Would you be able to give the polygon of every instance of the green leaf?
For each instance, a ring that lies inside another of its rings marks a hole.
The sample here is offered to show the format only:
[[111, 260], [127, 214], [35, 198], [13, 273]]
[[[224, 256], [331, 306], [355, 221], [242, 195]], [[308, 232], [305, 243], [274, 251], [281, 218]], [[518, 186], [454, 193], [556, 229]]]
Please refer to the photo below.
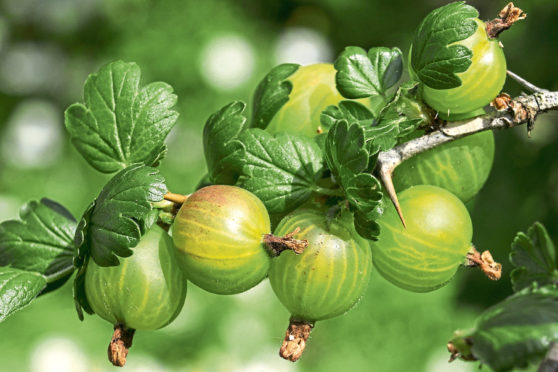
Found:
[[323, 127], [327, 131], [339, 121], [345, 121], [350, 124], [357, 123], [363, 127], [371, 126], [374, 119], [374, 115], [367, 107], [356, 101], [351, 101], [345, 100], [340, 102], [337, 106], [333, 105], [329, 106], [321, 113], [320, 120]]
[[512, 296], [486, 310], [478, 319], [475, 329], [464, 334], [456, 333], [457, 337], [452, 340], [453, 344], [458, 346], [465, 345], [464, 350], [459, 350], [466, 357], [471, 354], [484, 364], [497, 371], [506, 371], [516, 368], [524, 368], [529, 363], [541, 362], [551, 342], [558, 342], [558, 290], [552, 286], [541, 288], [525, 288]]
[[264, 78], [259, 84], [254, 95], [253, 102], [253, 110], [251, 127], [265, 129], [268, 125], [274, 116], [289, 99], [289, 95], [292, 91], [293, 85], [287, 78], [296, 72], [301, 65], [296, 64], [282, 64], [273, 68]]
[[385, 96], [387, 90], [398, 82], [401, 76], [403, 68], [402, 57], [401, 51], [397, 48], [376, 47], [369, 50], [368, 55], [364, 49], [357, 47], [347, 47], [339, 56], [335, 62], [335, 67], [337, 71], [336, 78], [337, 89], [344, 97], [352, 99], [378, 96], [376, 95]]
[[48, 199], [43, 199], [39, 202], [35, 201], [29, 202], [22, 207], [19, 214], [21, 220], [10, 220], [0, 223], [0, 266], [8, 266], [22, 270], [43, 274], [47, 284], [67, 280], [73, 271], [74, 237], [77, 223], [72, 215], [61, 205]]
[[236, 165], [230, 162], [235, 159], [234, 154], [238, 151], [242, 151], [242, 144], [235, 140], [244, 127], [246, 119], [243, 113], [246, 105], [242, 102], [238, 101], [233, 101], [210, 116], [205, 125], [203, 135], [204, 152], [208, 170], [209, 180], [215, 184], [234, 184], [238, 176], [238, 171], [241, 166], [242, 162], [240, 162]]
[[237, 162], [243, 162], [242, 169], [242, 174], [238, 182], [240, 186], [250, 191], [260, 198], [270, 213], [280, 213], [292, 210], [307, 200], [317, 186], [316, 182], [321, 177], [323, 160], [321, 151], [313, 139], [286, 133], [280, 133], [274, 136], [262, 130], [255, 128], [242, 132], [237, 141], [244, 146], [244, 150], [235, 154]]
[[461, 85], [461, 79], [455, 74], [467, 71], [472, 62], [472, 51], [465, 46], [454, 43], [466, 39], [475, 33], [478, 26], [474, 19], [478, 17], [478, 10], [462, 2], [454, 2], [441, 7], [433, 11], [425, 17], [417, 30], [413, 39], [410, 62], [413, 70], [421, 82], [434, 89], [448, 89], [457, 87]]
[[157, 210], [152, 208], [151, 203], [162, 201], [167, 190], [164, 180], [157, 169], [141, 165], [135, 165], [122, 170], [111, 179], [105, 186], [94, 203], [90, 206], [84, 214], [76, 232], [75, 239], [77, 250], [77, 265], [84, 265], [86, 257], [90, 255], [99, 266], [115, 266], [120, 263], [116, 256], [127, 257], [133, 253], [131, 249], [137, 245], [140, 239], [156, 220]]
[[177, 120], [178, 113], [172, 110], [177, 98], [170, 85], [162, 82], [154, 82], [140, 88], [140, 68], [134, 63], [117, 61], [103, 66], [98, 72], [89, 76], [84, 86], [84, 103], [74, 103], [65, 111], [65, 124], [74, 145], [89, 163], [100, 172], [109, 173], [115, 172], [133, 164], [157, 165], [159, 161], [164, 155], [166, 148], [163, 142]]
[[556, 249], [545, 228], [541, 223], [536, 222], [528, 229], [527, 234], [520, 232], [517, 234], [511, 246], [510, 261], [516, 267], [511, 273], [511, 279], [514, 291], [518, 291], [524, 288], [529, 287], [536, 282], [539, 286], [558, 283], [558, 273], [556, 255]]
[[46, 279], [41, 274], [34, 272], [30, 272], [9, 267], [0, 267], [0, 323], [15, 312], [30, 304], [45, 287], [47, 283]]
[[339, 121], [329, 130], [325, 145], [325, 151], [326, 163], [337, 181], [341, 186], [350, 205], [355, 212], [354, 224], [357, 232], [362, 236], [371, 240], [376, 240], [380, 230], [379, 225], [375, 222], [382, 212], [381, 205], [382, 200], [381, 185], [379, 181], [369, 173], [365, 173], [369, 168], [370, 156], [366, 149], [365, 134], [365, 129], [355, 123], [350, 125], [345, 121]]

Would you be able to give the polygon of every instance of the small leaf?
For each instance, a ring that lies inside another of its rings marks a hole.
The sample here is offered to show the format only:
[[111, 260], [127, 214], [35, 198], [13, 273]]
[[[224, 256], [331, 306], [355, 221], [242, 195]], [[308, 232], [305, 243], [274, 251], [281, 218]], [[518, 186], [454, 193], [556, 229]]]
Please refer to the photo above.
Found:
[[511, 246], [510, 261], [516, 267], [511, 273], [511, 279], [514, 291], [518, 291], [524, 288], [529, 287], [534, 283], [543, 286], [547, 284], [558, 284], [558, 273], [556, 255], [556, 249], [547, 232], [544, 226], [537, 222], [528, 229], [527, 234], [520, 232], [517, 234]]
[[351, 101], [345, 100], [340, 102], [337, 106], [333, 105], [329, 106], [321, 113], [320, 120], [323, 127], [328, 130], [339, 121], [345, 121], [349, 124], [357, 123], [363, 127], [371, 126], [375, 115], [371, 112], [367, 107], [356, 101]]
[[337, 71], [336, 78], [337, 87], [339, 91], [344, 97], [352, 99], [378, 96], [376, 95], [385, 96], [387, 90], [398, 82], [401, 76], [403, 68], [402, 57], [401, 51], [397, 48], [390, 49], [385, 47], [378, 47], [370, 49], [368, 54], [362, 48], [356, 47], [348, 47], [340, 54], [335, 63], [335, 67]]
[[265, 129], [268, 125], [274, 116], [289, 99], [289, 95], [294, 85], [286, 79], [296, 72], [300, 66], [297, 64], [282, 64], [273, 68], [264, 78], [259, 84], [254, 95], [253, 102], [253, 110], [251, 127]]
[[104, 173], [112, 173], [134, 164], [156, 165], [164, 155], [166, 148], [163, 142], [177, 120], [178, 113], [170, 109], [176, 104], [176, 98], [170, 85], [162, 82], [155, 82], [140, 88], [140, 68], [134, 63], [126, 63], [120, 60], [103, 66], [98, 72], [89, 76], [84, 86], [84, 103], [75, 103], [65, 111], [65, 124], [74, 145], [86, 160], [97, 170]]
[[[516, 368], [525, 368], [528, 363], [537, 363], [542, 360], [551, 343], [558, 341], [558, 291], [553, 285], [540, 288], [525, 288], [510, 297], [486, 310], [478, 319], [475, 329], [464, 334], [456, 333], [457, 337], [451, 342], [455, 345], [465, 345], [472, 355], [482, 363], [497, 371], [506, 371]], [[464, 351], [465, 357], [469, 355]], [[467, 341], [463, 342], [464, 337]]]
[[[242, 150], [242, 144], [234, 141], [242, 130], [247, 119], [243, 114], [246, 105], [242, 102], [238, 101], [234, 101], [220, 109], [220, 110], [210, 116], [205, 125], [203, 135], [204, 152], [208, 170], [209, 181], [215, 184], [234, 184], [238, 176], [236, 168], [240, 168], [242, 163], [242, 159], [234, 158], [235, 153]], [[239, 164], [235, 166], [231, 161], [234, 159], [239, 160]]]
[[467, 71], [472, 62], [472, 51], [463, 45], [455, 45], [456, 42], [466, 39], [475, 33], [478, 26], [474, 19], [478, 17], [478, 11], [474, 8], [461, 1], [448, 4], [433, 11], [425, 17], [415, 34], [412, 45], [410, 62], [413, 70], [421, 82], [434, 89], [448, 89], [457, 87], [461, 85], [461, 79], [455, 74]]
[[[356, 175], [346, 182], [344, 187], [347, 198], [351, 204], [356, 207], [359, 211], [367, 213], [375, 211], [382, 199], [381, 184], [375, 177], [368, 173], [362, 173]], [[378, 217], [379, 215], [374, 216]]]
[[77, 224], [73, 216], [61, 205], [48, 199], [43, 199], [39, 202], [32, 201], [24, 205], [20, 211], [20, 220], [10, 220], [0, 223], [0, 266], [8, 266], [22, 270], [43, 274], [47, 283], [53, 283], [60, 280], [65, 281], [72, 273], [74, 268], [72, 263], [74, 251], [73, 239]]
[[15, 312], [29, 305], [45, 287], [47, 283], [46, 279], [41, 274], [34, 272], [30, 272], [9, 267], [0, 267], [0, 323]]
[[366, 239], [374, 241], [378, 240], [378, 236], [380, 235], [380, 226], [376, 221], [380, 215], [369, 213], [362, 212], [357, 210], [354, 217], [354, 223], [355, 229], [357, 233]]
[[120, 263], [116, 256], [127, 257], [132, 254], [132, 248], [137, 245], [141, 237], [155, 221], [156, 210], [152, 209], [151, 203], [163, 200], [167, 190], [164, 179], [155, 168], [139, 165], [135, 165], [118, 172], [105, 186], [94, 203], [85, 213], [77, 229], [75, 238], [77, 249], [76, 265], [80, 268], [86, 261], [86, 257], [90, 255], [99, 266], [115, 266]]
[[262, 130], [254, 128], [243, 132], [237, 140], [244, 146], [244, 150], [236, 154], [238, 161], [243, 160], [242, 173], [237, 184], [250, 191], [260, 198], [270, 213], [282, 213], [293, 209], [308, 199], [315, 188], [317, 180], [321, 177], [323, 160], [321, 151], [313, 139], [286, 133], [280, 133], [274, 136]]

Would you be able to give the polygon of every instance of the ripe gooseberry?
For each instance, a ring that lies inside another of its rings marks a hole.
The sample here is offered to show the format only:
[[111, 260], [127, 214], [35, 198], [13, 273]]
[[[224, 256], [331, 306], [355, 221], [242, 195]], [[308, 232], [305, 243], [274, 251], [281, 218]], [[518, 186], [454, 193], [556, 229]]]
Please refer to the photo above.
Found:
[[[422, 96], [425, 102], [439, 113], [444, 120], [461, 120], [484, 113], [482, 108], [490, 103], [500, 92], [505, 82], [506, 76], [506, 62], [503, 50], [498, 40], [489, 38], [483, 21], [477, 18], [472, 18], [477, 26], [476, 31], [470, 36], [463, 40], [455, 42], [449, 45], [462, 45], [472, 51], [471, 65], [465, 71], [456, 74], [461, 81], [461, 85], [457, 87], [448, 89], [436, 89], [425, 83], [421, 84]], [[442, 7], [430, 13], [423, 21], [419, 29], [422, 35], [428, 34], [427, 25], [434, 25], [445, 20], [441, 18], [448, 17]], [[411, 61], [409, 65], [410, 75], [421, 81], [413, 69], [413, 45], [411, 51]], [[437, 50], [433, 50], [428, 53], [435, 55], [440, 54], [441, 59], [448, 48], [444, 45]], [[435, 38], [440, 37], [438, 33], [432, 32], [427, 37]], [[454, 3], [446, 5], [447, 9], [451, 6], [456, 8]], [[414, 46], [419, 35], [415, 35]]]
[[298, 226], [301, 230], [296, 237], [308, 240], [308, 245], [302, 254], [298, 255], [287, 251], [273, 261], [269, 272], [269, 280], [276, 295], [282, 303], [291, 313], [290, 325], [281, 350], [281, 357], [295, 362], [301, 355], [314, 322], [338, 316], [350, 310], [359, 300], [368, 283], [371, 266], [371, 251], [367, 241], [355, 231], [352, 222], [339, 219], [329, 221], [325, 214], [312, 210], [297, 210], [283, 219], [276, 229], [275, 234], [280, 235], [292, 230]]
[[[188, 280], [209, 292], [220, 294], [234, 294], [244, 292], [262, 281], [267, 275], [272, 257], [279, 253], [274, 250], [282, 243], [279, 238], [274, 240], [270, 233], [271, 228], [269, 215], [263, 203], [252, 193], [236, 186], [214, 185], [202, 188], [189, 196], [176, 215], [173, 226], [173, 238], [177, 259]], [[285, 244], [294, 243], [296, 247], [297, 241], [292, 241]]]
[[[345, 99], [337, 90], [335, 80], [336, 71], [332, 63], [320, 63], [300, 67], [295, 73], [287, 79], [292, 82], [293, 86], [289, 99], [275, 115], [267, 127], [266, 130], [272, 133], [287, 132], [301, 134], [311, 137], [323, 132], [320, 122], [321, 112], [330, 105], [335, 105]], [[369, 102], [369, 99], [355, 100], [367, 106]]]
[[485, 131], [450, 142], [415, 156], [401, 163], [395, 170], [393, 177], [394, 186], [397, 192], [407, 189], [411, 186], [423, 184], [436, 186], [446, 189], [464, 202], [471, 200], [484, 185], [490, 173], [494, 159], [494, 137], [492, 131]]
[[187, 287], [186, 282], [174, 256], [174, 250], [171, 238], [161, 227], [154, 225], [141, 239], [130, 257], [122, 258], [118, 266], [104, 267], [98, 266], [92, 259], [88, 262], [85, 278], [85, 291], [87, 300], [93, 311], [102, 318], [115, 325], [115, 337], [117, 331], [122, 339], [129, 338], [129, 343], [125, 350], [112, 350], [125, 355], [109, 355], [114, 365], [123, 365], [135, 330], [152, 330], [161, 328], [173, 321], [182, 309], [185, 299]]
[[370, 242], [374, 259], [374, 266], [384, 278], [401, 288], [415, 292], [428, 292], [443, 286], [453, 277], [458, 268], [464, 261], [471, 248], [472, 224], [468, 211], [461, 201], [454, 195], [442, 188], [426, 185], [409, 187], [398, 195], [399, 200], [406, 222], [406, 228], [402, 225], [394, 206], [389, 204], [378, 222], [381, 229], [378, 242]]

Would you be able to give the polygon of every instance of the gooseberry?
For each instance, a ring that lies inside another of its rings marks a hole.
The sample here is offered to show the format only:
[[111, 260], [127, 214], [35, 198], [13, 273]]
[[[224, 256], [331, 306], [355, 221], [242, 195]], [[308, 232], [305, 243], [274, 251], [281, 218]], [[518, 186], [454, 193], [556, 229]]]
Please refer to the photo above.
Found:
[[398, 195], [401, 208], [407, 224], [404, 228], [394, 207], [389, 203], [378, 222], [381, 229], [378, 242], [371, 242], [374, 266], [384, 278], [401, 288], [415, 292], [428, 292], [443, 286], [453, 277], [458, 267], [462, 264], [471, 248], [472, 230], [472, 222], [465, 206], [457, 197], [444, 189], [428, 185], [419, 185], [408, 188]]
[[[300, 134], [312, 137], [320, 133], [325, 132], [325, 128], [321, 128], [320, 119], [321, 112], [330, 105], [336, 105], [345, 98], [337, 91], [335, 80], [336, 71], [332, 63], [320, 63], [300, 67], [295, 73], [287, 79], [293, 84], [293, 87], [288, 100], [285, 104], [275, 115], [267, 127], [266, 130], [272, 133], [287, 132]], [[368, 105], [368, 100], [366, 99], [356, 100], [363, 104]]]
[[367, 242], [355, 231], [351, 221], [339, 219], [329, 220], [324, 214], [314, 210], [297, 210], [283, 219], [275, 230], [275, 235], [281, 235], [298, 227], [302, 230], [296, 236], [309, 242], [302, 254], [298, 255], [288, 251], [272, 261], [269, 277], [272, 288], [281, 302], [291, 313], [291, 320], [285, 341], [281, 350], [281, 356], [295, 362], [301, 355], [314, 322], [334, 317], [345, 313], [357, 303], [368, 283], [371, 266], [371, 251]]
[[270, 242], [271, 234], [270, 218], [264, 204], [251, 192], [235, 186], [215, 185], [202, 188], [189, 196], [176, 215], [173, 226], [173, 238], [178, 262], [188, 280], [207, 291], [218, 294], [233, 294], [243, 292], [253, 287], [266, 277], [272, 257], [279, 252], [273, 251], [280, 242], [274, 240]]
[[[477, 115], [482, 113], [481, 109], [488, 104], [499, 94], [505, 82], [506, 76], [506, 62], [503, 50], [498, 40], [489, 38], [483, 21], [477, 18], [471, 18], [476, 24], [476, 30], [471, 36], [451, 44], [464, 46], [472, 52], [471, 64], [465, 71], [456, 74], [461, 81], [461, 86], [448, 89], [438, 89], [425, 83], [421, 84], [422, 96], [425, 102], [438, 112], [443, 119], [450, 120], [460, 120]], [[445, 34], [438, 32], [434, 32], [427, 29], [431, 25], [435, 26], [444, 21], [450, 16], [444, 10], [454, 9], [461, 10], [453, 3], [441, 8], [437, 9], [428, 15], [419, 27], [420, 37], [435, 38]], [[428, 45], [438, 45], [438, 49], [431, 48], [428, 53], [434, 56], [439, 56], [443, 60], [447, 51], [447, 45], [436, 44], [434, 40], [429, 40], [421, 43]], [[411, 62], [409, 66], [411, 76], [420, 81], [420, 78], [413, 69], [414, 62], [413, 45], [411, 51]], [[419, 35], [417, 34], [413, 43], [415, 45]]]
[[436, 186], [446, 189], [464, 202], [471, 200], [479, 191], [485, 183], [490, 173], [494, 158], [494, 137], [492, 131], [485, 131], [473, 135], [458, 139], [417, 155], [401, 163], [395, 170], [393, 177], [393, 181], [396, 191], [401, 191], [411, 186], [423, 184]]
[[[87, 300], [92, 310], [102, 318], [115, 325], [115, 332], [119, 332], [121, 338], [130, 337], [130, 346], [134, 330], [152, 330], [161, 328], [173, 321], [182, 309], [185, 299], [187, 286], [186, 282], [174, 256], [174, 250], [171, 238], [161, 227], [154, 225], [141, 239], [130, 257], [122, 258], [118, 266], [103, 267], [99, 266], [90, 258], [85, 275], [85, 291]], [[116, 365], [124, 365], [127, 349], [121, 361], [118, 356], [110, 360]]]

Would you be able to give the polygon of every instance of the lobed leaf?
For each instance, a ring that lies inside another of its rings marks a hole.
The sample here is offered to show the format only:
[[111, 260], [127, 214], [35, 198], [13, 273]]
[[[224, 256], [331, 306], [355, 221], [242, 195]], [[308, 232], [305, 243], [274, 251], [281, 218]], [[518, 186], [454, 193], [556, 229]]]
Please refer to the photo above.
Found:
[[374, 115], [367, 107], [360, 103], [355, 101], [343, 100], [337, 106], [333, 105], [329, 106], [321, 113], [320, 120], [322, 125], [327, 131], [339, 121], [345, 121], [349, 124], [356, 123], [363, 127], [369, 126], [373, 123]]
[[558, 272], [556, 256], [556, 249], [545, 228], [541, 223], [536, 222], [528, 229], [527, 234], [520, 232], [517, 234], [511, 246], [510, 261], [516, 267], [511, 273], [511, 280], [514, 291], [518, 291], [524, 288], [529, 287], [534, 283], [543, 286], [547, 284], [558, 284]]
[[367, 54], [364, 49], [357, 47], [347, 47], [339, 56], [335, 62], [335, 67], [337, 71], [336, 78], [337, 89], [344, 97], [352, 99], [378, 96], [376, 95], [385, 96], [387, 90], [398, 82], [401, 77], [403, 68], [402, 55], [401, 51], [397, 48], [376, 47], [369, 50]]
[[461, 85], [461, 79], [455, 74], [467, 71], [472, 62], [472, 51], [465, 46], [453, 44], [469, 37], [474, 34], [478, 26], [474, 19], [478, 17], [478, 10], [461, 1], [448, 4], [433, 11], [424, 18], [416, 32], [412, 43], [410, 63], [412, 69], [421, 82], [434, 89], [448, 89], [457, 87]]
[[74, 237], [77, 223], [69, 211], [59, 204], [51, 200], [44, 198], [39, 201], [31, 201], [27, 203], [20, 209], [20, 220], [8, 220], [0, 223], [0, 266], [7, 266], [29, 272], [42, 274], [47, 283], [60, 285], [67, 280], [73, 271]]
[[296, 64], [282, 64], [273, 68], [262, 80], [259, 84], [255, 92], [253, 100], [253, 109], [251, 127], [265, 129], [268, 125], [274, 116], [289, 99], [289, 95], [292, 91], [293, 85], [287, 78], [296, 72], [301, 65]]
[[157, 211], [152, 208], [151, 203], [161, 201], [167, 191], [164, 179], [155, 168], [139, 165], [133, 165], [121, 171], [112, 178], [105, 186], [94, 203], [88, 208], [81, 220], [75, 235], [75, 240], [77, 248], [77, 265], [83, 265], [89, 254], [99, 266], [114, 266], [120, 264], [117, 256], [128, 257], [133, 253], [131, 249], [137, 245], [140, 239], [156, 220]]
[[274, 136], [260, 129], [255, 128], [244, 131], [238, 138], [237, 142], [243, 146], [243, 150], [233, 154], [238, 164], [243, 161], [241, 175], [238, 181], [238, 185], [250, 191], [260, 198], [270, 213], [282, 213], [293, 209], [308, 199], [315, 188], [317, 180], [321, 177], [323, 160], [321, 151], [316, 143], [312, 139], [287, 133], [280, 133]]
[[137, 64], [117, 61], [101, 67], [98, 72], [89, 76], [84, 86], [84, 103], [74, 103], [65, 111], [65, 124], [74, 145], [86, 160], [97, 170], [104, 173], [113, 173], [133, 164], [141, 164], [156, 166], [167, 150], [163, 142], [178, 118], [178, 113], [172, 110], [177, 98], [171, 86], [162, 82], [154, 82], [143, 87], [139, 86], [141, 72]]
[[10, 315], [30, 304], [45, 287], [47, 283], [46, 277], [36, 272], [31, 272], [10, 267], [0, 267], [0, 323]]
[[235, 140], [244, 127], [246, 119], [243, 113], [246, 105], [242, 102], [238, 101], [233, 101], [209, 117], [204, 127], [203, 137], [204, 153], [207, 165], [209, 179], [211, 183], [218, 184], [234, 184], [238, 175], [238, 169], [242, 167], [243, 159], [233, 155], [237, 152], [242, 150], [242, 144]]

